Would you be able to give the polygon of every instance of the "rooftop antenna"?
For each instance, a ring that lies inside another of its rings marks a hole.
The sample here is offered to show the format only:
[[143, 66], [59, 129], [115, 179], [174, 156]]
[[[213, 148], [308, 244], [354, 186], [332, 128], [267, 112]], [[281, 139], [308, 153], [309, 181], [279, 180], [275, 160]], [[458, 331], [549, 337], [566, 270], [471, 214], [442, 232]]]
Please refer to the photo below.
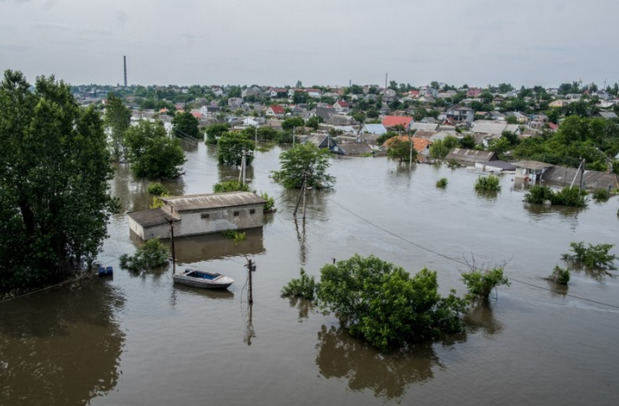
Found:
[[127, 87], [127, 71], [126, 56], [123, 56], [124, 75], [124, 87]]

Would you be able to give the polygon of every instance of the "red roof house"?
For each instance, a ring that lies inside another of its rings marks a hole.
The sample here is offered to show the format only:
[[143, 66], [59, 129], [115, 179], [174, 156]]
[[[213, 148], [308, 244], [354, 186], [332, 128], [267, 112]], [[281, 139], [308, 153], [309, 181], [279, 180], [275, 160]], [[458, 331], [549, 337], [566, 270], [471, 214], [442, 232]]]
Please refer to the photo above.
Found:
[[385, 128], [395, 127], [396, 126], [401, 126], [405, 128], [403, 129], [408, 129], [413, 119], [412, 117], [404, 116], [388, 116], [383, 117], [382, 123]]

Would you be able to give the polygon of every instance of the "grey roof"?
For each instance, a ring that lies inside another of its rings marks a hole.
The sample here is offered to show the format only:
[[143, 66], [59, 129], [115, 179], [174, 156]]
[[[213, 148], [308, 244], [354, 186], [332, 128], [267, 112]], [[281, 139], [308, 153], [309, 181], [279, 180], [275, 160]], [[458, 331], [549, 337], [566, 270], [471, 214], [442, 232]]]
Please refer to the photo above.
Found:
[[372, 148], [366, 143], [342, 143], [337, 145], [340, 152], [345, 155], [363, 155], [372, 152]]
[[493, 167], [498, 168], [504, 171], [512, 171], [516, 169], [516, 167], [513, 163], [500, 160], [495, 160], [493, 161], [483, 162], [484, 165]]
[[501, 135], [506, 129], [507, 125], [508, 124], [504, 121], [482, 120], [478, 120], [473, 122], [472, 130], [474, 133], [495, 134]]
[[127, 213], [131, 218], [144, 227], [148, 227], [160, 225], [165, 224], [170, 220], [179, 221], [180, 218], [174, 217], [167, 213], [161, 208], [151, 209], [133, 212]]
[[471, 163], [493, 161], [491, 160], [496, 160], [496, 153], [492, 151], [484, 151], [469, 149], [455, 148], [447, 154], [446, 160], [452, 160], [466, 162]]
[[381, 123], [377, 123], [379, 124], [365, 124], [363, 130], [365, 132], [373, 134], [381, 135], [386, 133], [387, 131], [383, 124]]
[[164, 197], [160, 199], [179, 212], [194, 210], [209, 209], [257, 204], [264, 204], [265, 202], [261, 197], [251, 192], [228, 192], [230, 193], [207, 194], [188, 195], [184, 196]]
[[546, 169], [552, 167], [553, 165], [551, 164], [538, 161], [526, 160], [521, 160], [523, 161], [518, 161], [513, 164], [518, 168], [522, 168], [534, 170]]
[[434, 131], [438, 128], [438, 124], [436, 123], [415, 122], [414, 122], [410, 124], [410, 129], [413, 130]]
[[[598, 171], [586, 170], [583, 177], [584, 188], [589, 190], [598, 189], [614, 189], [619, 187], [619, 175], [602, 172]], [[544, 173], [542, 177], [545, 182], [561, 186], [569, 186], [579, 171], [575, 168], [571, 168], [559, 166], [553, 166]], [[578, 182], [579, 178], [575, 180]]]
[[617, 117], [616, 113], [612, 112], [604, 112], [604, 111], [599, 113], [601, 117], [608, 119], [613, 119], [617, 118]]

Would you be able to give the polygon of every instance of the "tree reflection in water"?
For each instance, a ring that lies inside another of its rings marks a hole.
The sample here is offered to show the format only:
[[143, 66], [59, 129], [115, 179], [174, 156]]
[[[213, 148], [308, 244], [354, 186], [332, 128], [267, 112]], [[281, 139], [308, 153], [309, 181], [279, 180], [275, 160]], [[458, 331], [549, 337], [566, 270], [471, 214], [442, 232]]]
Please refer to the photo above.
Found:
[[424, 382], [433, 378], [433, 368], [437, 366], [442, 367], [430, 343], [417, 345], [404, 352], [400, 352], [389, 354], [382, 354], [363, 342], [352, 337], [341, 329], [329, 328], [323, 325], [318, 335], [319, 342], [317, 346], [318, 350], [316, 361], [320, 374], [326, 378], [342, 378], [346, 380], [350, 389], [354, 391], [359, 391], [369, 389], [378, 397], [399, 398], [403, 396], [408, 385], [417, 382]]
[[3, 304], [0, 326], [0, 404], [34, 404], [55, 405], [86, 404], [91, 399], [116, 387], [119, 375], [119, 359], [124, 343], [124, 336], [114, 318], [114, 313], [123, 305], [124, 299], [103, 281], [84, 281], [68, 291], [69, 287], [37, 294]]
[[314, 305], [312, 301], [301, 298], [295, 297], [289, 297], [289, 303], [291, 307], [297, 308], [298, 312], [299, 312], [298, 321], [301, 322], [309, 317], [309, 312], [314, 309]]
[[464, 321], [467, 327], [467, 332], [474, 333], [480, 330], [486, 335], [493, 335], [502, 331], [503, 327], [499, 321], [494, 317], [492, 308], [489, 302], [485, 301], [485, 302], [482, 301], [470, 309], [464, 317]]

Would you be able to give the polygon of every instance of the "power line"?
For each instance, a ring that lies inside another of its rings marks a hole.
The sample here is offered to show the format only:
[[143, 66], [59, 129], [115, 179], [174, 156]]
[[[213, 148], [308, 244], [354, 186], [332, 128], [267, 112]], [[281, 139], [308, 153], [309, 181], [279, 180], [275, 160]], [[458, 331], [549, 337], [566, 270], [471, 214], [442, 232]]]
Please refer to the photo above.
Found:
[[[329, 200], [344, 210], [366, 223], [392, 236], [420, 249], [431, 253], [448, 260], [468, 267], [470, 265], [463, 260], [447, 255], [435, 250], [417, 243], [402, 236], [365, 218], [342, 204], [331, 198]], [[619, 310], [619, 306], [605, 302], [600, 301], [573, 294], [565, 293], [565, 296], [579, 300], [609, 307]], [[511, 281], [534, 288], [547, 291], [549, 292], [563, 294], [563, 292], [559, 292], [555, 290], [526, 281], [515, 278], [510, 275], [509, 277]]]

